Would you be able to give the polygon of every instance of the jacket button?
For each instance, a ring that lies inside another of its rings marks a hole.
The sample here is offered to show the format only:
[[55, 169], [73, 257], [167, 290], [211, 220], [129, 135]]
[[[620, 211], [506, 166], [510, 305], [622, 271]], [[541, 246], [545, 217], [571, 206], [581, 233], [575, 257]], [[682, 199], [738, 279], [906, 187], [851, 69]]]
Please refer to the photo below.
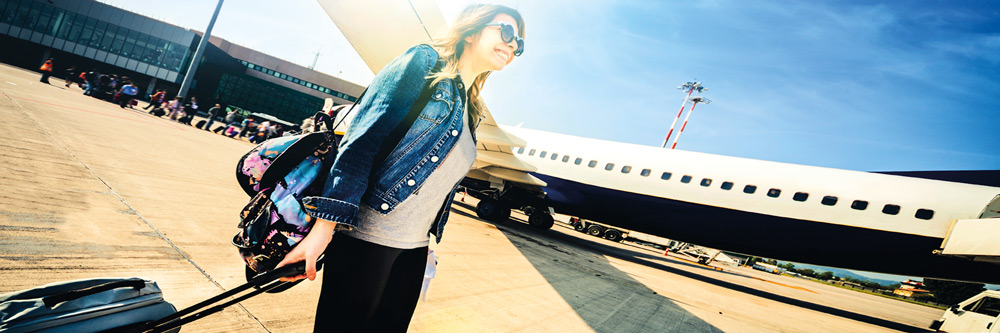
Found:
[[452, 130], [451, 133], [452, 136], [458, 136], [459, 134], [460, 133], [456, 130]]
[[387, 210], [389, 209], [389, 205], [386, 203], [384, 203], [379, 207], [383, 210]]
[[411, 179], [407, 181], [407, 185], [409, 186], [413, 186], [415, 185], [415, 181], [412, 179]]
[[430, 162], [436, 162], [434, 163], [438, 162], [439, 158], [436, 156], [432, 156], [430, 160], [432, 161]]

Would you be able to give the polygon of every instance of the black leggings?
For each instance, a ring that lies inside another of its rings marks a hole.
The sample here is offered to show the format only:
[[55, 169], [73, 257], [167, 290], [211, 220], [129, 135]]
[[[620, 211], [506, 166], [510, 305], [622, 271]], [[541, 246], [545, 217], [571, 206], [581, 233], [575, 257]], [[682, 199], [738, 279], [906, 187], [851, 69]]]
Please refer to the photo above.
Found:
[[405, 332], [415, 309], [423, 279], [428, 249], [424, 247], [406, 250], [388, 247], [356, 239], [336, 232], [325, 253], [322, 288], [317, 308], [314, 331], [319, 332]]

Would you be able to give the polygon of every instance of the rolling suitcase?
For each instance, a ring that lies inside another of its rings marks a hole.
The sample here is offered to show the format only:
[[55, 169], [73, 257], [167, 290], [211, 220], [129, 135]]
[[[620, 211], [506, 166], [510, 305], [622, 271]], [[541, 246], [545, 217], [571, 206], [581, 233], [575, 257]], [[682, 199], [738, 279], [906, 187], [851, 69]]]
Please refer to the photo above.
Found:
[[[180, 330], [180, 326], [199, 319], [257, 295], [287, 284], [276, 280], [281, 277], [301, 275], [306, 270], [303, 262], [258, 275], [248, 282], [180, 311], [163, 299], [162, 294], [155, 282], [139, 278], [110, 278], [88, 279], [55, 283], [21, 291], [0, 295], [0, 333], [24, 332], [176, 332]], [[239, 297], [227, 299], [242, 293]], [[246, 293], [249, 289], [257, 289]]]

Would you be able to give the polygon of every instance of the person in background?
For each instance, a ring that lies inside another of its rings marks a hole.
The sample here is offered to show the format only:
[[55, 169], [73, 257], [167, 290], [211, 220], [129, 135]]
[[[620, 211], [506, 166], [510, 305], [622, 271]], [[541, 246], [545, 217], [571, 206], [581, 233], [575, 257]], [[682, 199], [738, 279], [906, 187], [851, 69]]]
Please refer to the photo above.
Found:
[[76, 82], [78, 73], [77, 74], [75, 66], [71, 66], [71, 67], [65, 70], [66, 75], [65, 80], [65, 87], [68, 88], [71, 84]]
[[191, 97], [189, 101], [183, 105], [183, 111], [184, 115], [180, 118], [179, 122], [185, 124], [190, 125], [192, 120], [196, 114], [198, 109], [197, 101], [195, 97]]
[[151, 95], [150, 98], [149, 105], [148, 105], [143, 109], [148, 110], [153, 107], [159, 106], [163, 101], [164, 100], [166, 95], [166, 91], [164, 90], [160, 90]]
[[134, 97], [138, 94], [138, 89], [132, 82], [128, 81], [123, 86], [119, 92], [119, 104], [120, 108], [125, 108], [126, 104], [131, 109], [131, 102]]
[[221, 110], [221, 105], [216, 103], [213, 107], [208, 110], [208, 119], [206, 124], [203, 129], [207, 131], [210, 130], [210, 127], [214, 122], [216, 118]]
[[44, 62], [40, 68], [43, 74], [40, 80], [40, 82], [47, 84], [51, 84], [50, 83], [47, 79], [51, 76], [53, 69], [53, 58], [50, 58]]
[[173, 100], [169, 102], [168, 107], [167, 107], [170, 112], [169, 120], [176, 120], [184, 116], [184, 112], [182, 109], [183, 96], [176, 96]]
[[251, 135], [256, 132], [256, 124], [254, 118], [247, 118], [242, 121], [241, 125], [241, 129], [238, 135], [240, 139], [247, 135]]
[[97, 89], [97, 80], [100, 75], [96, 68], [91, 70], [91, 71], [86, 73], [84, 80], [85, 80], [86, 88], [83, 94], [89, 96], [93, 96]]
[[237, 115], [236, 109], [229, 111], [226, 115], [224, 119], [225, 123], [225, 126], [221, 126], [212, 131], [215, 133], [218, 133], [227, 131], [229, 127], [235, 126]]

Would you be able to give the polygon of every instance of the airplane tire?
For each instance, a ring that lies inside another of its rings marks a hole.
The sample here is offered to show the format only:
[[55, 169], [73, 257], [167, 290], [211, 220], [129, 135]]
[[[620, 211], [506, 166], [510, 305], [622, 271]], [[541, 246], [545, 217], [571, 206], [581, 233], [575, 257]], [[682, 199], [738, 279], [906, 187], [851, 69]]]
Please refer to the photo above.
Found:
[[580, 232], [584, 232], [586, 231], [586, 227], [584, 223], [580, 221], [576, 222], [575, 222], [573, 226], [576, 231]]
[[614, 229], [610, 229], [605, 232], [604, 237], [606, 239], [613, 242], [620, 242], [622, 239], [622, 233], [618, 230]]
[[490, 199], [483, 199], [477, 204], [476, 211], [478, 217], [491, 222], [497, 223], [506, 221], [510, 216], [510, 209], [501, 206], [497, 201]]
[[548, 214], [544, 213], [537, 213], [529, 216], [529, 225], [542, 230], [547, 230], [551, 228], [554, 224], [554, 220], [552, 216]]
[[604, 228], [598, 225], [592, 225], [587, 228], [587, 234], [597, 237], [603, 237], [605, 231]]

